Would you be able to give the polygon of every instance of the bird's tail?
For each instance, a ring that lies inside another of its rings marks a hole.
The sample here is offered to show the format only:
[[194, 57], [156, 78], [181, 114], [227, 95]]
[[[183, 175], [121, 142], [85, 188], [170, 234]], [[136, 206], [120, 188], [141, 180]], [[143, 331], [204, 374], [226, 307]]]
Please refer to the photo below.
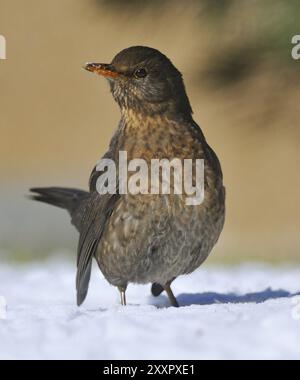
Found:
[[34, 200], [50, 204], [67, 210], [73, 218], [73, 213], [77, 210], [82, 201], [88, 197], [89, 193], [85, 191], [77, 189], [70, 188], [52, 187], [47, 187], [43, 188], [31, 188], [30, 190], [33, 194], [30, 195], [30, 198]]

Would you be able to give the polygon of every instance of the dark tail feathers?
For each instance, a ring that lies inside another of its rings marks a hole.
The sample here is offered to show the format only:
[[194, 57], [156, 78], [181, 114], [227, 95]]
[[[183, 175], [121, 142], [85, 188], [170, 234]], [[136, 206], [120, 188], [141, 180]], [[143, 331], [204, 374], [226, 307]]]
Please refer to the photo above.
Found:
[[71, 216], [83, 199], [89, 196], [88, 192], [82, 190], [70, 188], [52, 187], [46, 187], [44, 188], [31, 188], [30, 191], [35, 194], [29, 196], [31, 199], [49, 204], [68, 210]]

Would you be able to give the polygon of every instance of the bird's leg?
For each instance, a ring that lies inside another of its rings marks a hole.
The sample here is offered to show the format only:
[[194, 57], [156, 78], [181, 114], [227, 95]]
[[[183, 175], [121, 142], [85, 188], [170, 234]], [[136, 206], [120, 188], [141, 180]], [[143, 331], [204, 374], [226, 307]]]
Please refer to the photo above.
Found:
[[[158, 297], [165, 289], [163, 286], [158, 283], [152, 283], [151, 290], [151, 292], [154, 297]], [[169, 282], [168, 280], [168, 284], [171, 285], [171, 284], [176, 278], [177, 277], [173, 277]]]
[[118, 289], [120, 293], [121, 301], [121, 305], [126, 306], [126, 296], [125, 291], [126, 293], [126, 287], [118, 287]]
[[165, 290], [169, 298], [171, 305], [175, 307], [179, 307], [179, 305], [176, 299], [176, 298], [173, 293], [170, 286], [170, 282], [168, 282], [164, 287]]

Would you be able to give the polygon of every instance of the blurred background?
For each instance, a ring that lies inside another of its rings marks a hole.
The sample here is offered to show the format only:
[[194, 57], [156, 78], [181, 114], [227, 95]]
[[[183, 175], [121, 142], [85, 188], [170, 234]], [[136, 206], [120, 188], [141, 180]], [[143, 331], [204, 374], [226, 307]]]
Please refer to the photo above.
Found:
[[262, 1], [232, 0], [143, 1], [99, 0], [0, 0], [0, 34], [5, 36], [7, 44], [7, 60], [0, 60], [0, 257], [0, 261], [22, 262], [65, 254], [74, 260], [78, 236], [73, 228], [65, 211], [29, 201], [26, 197], [29, 187], [49, 185], [74, 186], [86, 189], [90, 170], [105, 151], [119, 119], [119, 111], [110, 94], [107, 82], [80, 69], [86, 61], [110, 61], [117, 52], [132, 45], [147, 45], [159, 49], [169, 57], [183, 74], [194, 112], [194, 116], [221, 160], [227, 192], [227, 215], [225, 229], [208, 263], [232, 263], [256, 260], [274, 263], [300, 262], [300, 204], [299, 200], [300, 180], [300, 127], [299, 123], [300, 79], [300, 62], [291, 58], [291, 36], [300, 33], [299, 22], [300, 4], [298, 0], [266, 0]]

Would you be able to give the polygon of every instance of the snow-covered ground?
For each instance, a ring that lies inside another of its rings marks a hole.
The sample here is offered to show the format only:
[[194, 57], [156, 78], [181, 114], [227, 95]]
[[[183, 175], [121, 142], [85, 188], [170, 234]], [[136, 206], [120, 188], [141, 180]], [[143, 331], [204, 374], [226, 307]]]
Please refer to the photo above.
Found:
[[[300, 359], [300, 267], [269, 267], [258, 264], [244, 265], [236, 267], [217, 267], [205, 265], [197, 272], [179, 279], [172, 285], [181, 305], [179, 309], [169, 307], [167, 298], [163, 295], [156, 299], [150, 296], [149, 286], [129, 286], [127, 293], [128, 307], [120, 307], [118, 292], [104, 280], [98, 269], [94, 269], [89, 295], [82, 307], [76, 308], [74, 284], [75, 268], [71, 263], [63, 260], [17, 267], [2, 265], [0, 269], [0, 296], [3, 296], [0, 307], [0, 359], [212, 359], [284, 359]], [[5, 298], [7, 305], [6, 316], [5, 311]]]

